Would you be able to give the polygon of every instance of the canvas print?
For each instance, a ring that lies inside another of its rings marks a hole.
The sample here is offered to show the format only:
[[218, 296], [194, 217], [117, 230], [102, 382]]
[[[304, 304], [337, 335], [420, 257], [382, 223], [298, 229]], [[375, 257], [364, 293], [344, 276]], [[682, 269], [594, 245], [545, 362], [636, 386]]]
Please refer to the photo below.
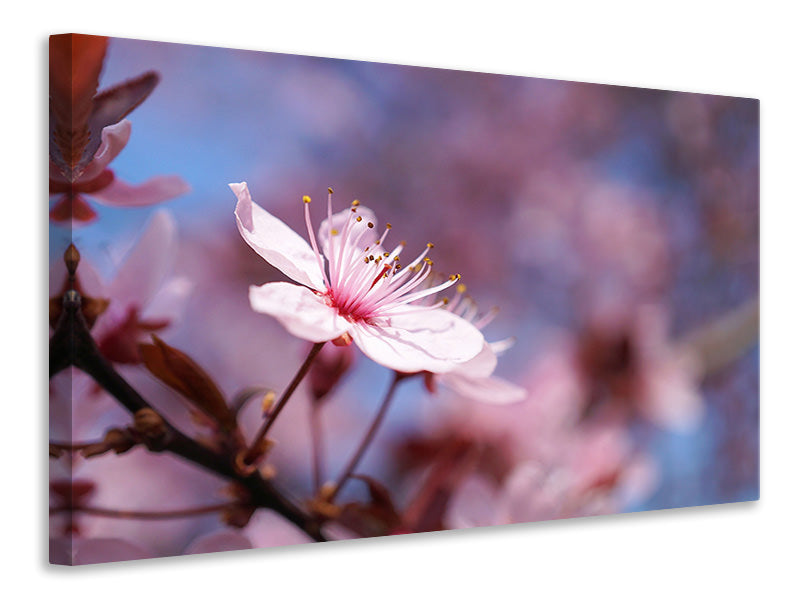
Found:
[[751, 99], [70, 34], [49, 38], [49, 522], [51, 563], [74, 565], [491, 526], [751, 500], [759, 497], [759, 103]]

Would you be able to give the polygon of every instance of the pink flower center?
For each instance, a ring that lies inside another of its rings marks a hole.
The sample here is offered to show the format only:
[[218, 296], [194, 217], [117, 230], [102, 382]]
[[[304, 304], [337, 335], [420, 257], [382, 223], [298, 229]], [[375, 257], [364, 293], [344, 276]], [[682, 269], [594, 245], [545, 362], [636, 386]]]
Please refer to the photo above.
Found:
[[329, 187], [328, 202], [328, 219], [319, 241], [324, 245], [326, 261], [324, 260], [311, 224], [309, 197], [304, 195], [305, 219], [311, 245], [316, 255], [325, 285], [325, 292], [318, 291], [341, 316], [352, 322], [364, 322], [375, 324], [398, 315], [436, 309], [446, 304], [445, 300], [429, 305], [412, 304], [449, 287], [460, 279], [461, 275], [452, 275], [442, 284], [419, 288], [430, 274], [433, 262], [426, 256], [434, 244], [429, 243], [423, 251], [405, 267], [400, 264], [400, 255], [406, 243], [402, 242], [390, 251], [385, 250], [384, 243], [392, 226], [388, 223], [379, 238], [374, 232], [375, 224], [364, 219], [359, 213], [360, 203], [353, 200], [350, 210], [336, 215], [332, 215], [332, 191]]

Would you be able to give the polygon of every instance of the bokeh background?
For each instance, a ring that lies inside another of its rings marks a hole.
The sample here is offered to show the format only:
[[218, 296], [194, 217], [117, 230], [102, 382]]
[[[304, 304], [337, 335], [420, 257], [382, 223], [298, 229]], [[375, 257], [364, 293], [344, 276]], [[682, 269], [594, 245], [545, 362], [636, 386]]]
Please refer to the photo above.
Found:
[[[607, 407], [595, 407], [598, 386], [606, 392], [636, 364], [639, 315], [656, 314], [667, 346], [676, 345], [759, 297], [759, 106], [756, 100], [117, 39], [110, 41], [100, 89], [153, 68], [163, 77], [152, 96], [131, 115], [132, 139], [112, 165], [118, 176], [134, 183], [158, 173], [178, 174], [191, 185], [190, 193], [155, 208], [98, 208], [98, 222], [73, 229], [73, 241], [104, 277], [110, 278], [154, 212], [166, 208], [177, 222], [180, 244], [172, 271], [191, 280], [194, 288], [181, 317], [163, 337], [207, 368], [228, 395], [254, 383], [282, 389], [308, 349], [268, 317], [252, 313], [247, 302], [247, 286], [282, 278], [246, 246], [236, 230], [229, 182], [247, 181], [255, 201], [302, 233], [301, 195], [312, 195], [318, 221], [328, 185], [341, 208], [356, 197], [394, 227], [392, 235], [408, 241], [409, 251], [435, 241], [434, 261], [443, 271], [462, 273], [471, 295], [485, 310], [496, 305], [501, 311], [486, 330], [488, 340], [516, 337], [516, 345], [501, 358], [497, 374], [531, 391], [526, 404], [546, 407], [557, 401], [546, 390], [574, 386], [582, 412], [607, 415]], [[623, 409], [625, 441], [648, 462], [648, 483], [616, 504], [614, 510], [644, 510], [757, 499], [758, 495], [758, 347], [756, 339], [711, 373], [676, 374], [674, 387], [684, 389], [687, 377], [702, 399], [703, 413], [692, 427], [665, 427]], [[413, 489], [414, 471], [408, 466], [409, 449], [460, 427], [463, 414], [474, 415], [473, 426], [503, 421], [504, 407], [476, 407], [445, 392], [430, 396], [418, 380], [403, 386], [364, 468], [403, 497]], [[327, 473], [333, 478], [365, 429], [391, 377], [386, 370], [361, 357], [325, 407]], [[299, 393], [275, 429], [278, 482], [301, 495], [311, 493], [308, 401]], [[153, 504], [152, 483], [133, 483], [163, 458], [134, 453], [99, 459], [91, 471], [106, 505], [120, 498]], [[181, 552], [198, 531], [213, 531], [219, 524], [212, 518], [146, 526], [88, 518], [89, 530], [133, 539], [161, 554]], [[185, 479], [172, 479], [164, 497], [189, 503], [218, 488], [209, 476], [186, 473]], [[132, 371], [130, 377], [179, 420], [180, 403], [146, 375]], [[582, 358], [591, 354], [623, 356], [631, 364], [610, 375], [607, 361]], [[114, 420], [111, 407], [103, 420], [86, 424], [83, 434], [100, 433]], [[537, 409], [524, 409], [525, 418], [538, 419]], [[344, 497], [359, 497], [355, 484]], [[533, 421], [528, 436], [538, 435]]]

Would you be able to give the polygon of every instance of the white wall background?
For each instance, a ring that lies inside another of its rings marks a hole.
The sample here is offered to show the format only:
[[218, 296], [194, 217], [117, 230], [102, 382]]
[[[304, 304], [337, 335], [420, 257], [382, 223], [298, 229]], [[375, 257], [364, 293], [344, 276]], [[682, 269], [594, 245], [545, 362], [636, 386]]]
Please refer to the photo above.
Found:
[[[798, 473], [798, 314], [798, 143], [800, 139], [797, 21], [788, 3], [752, 2], [552, 2], [545, 6], [510, 1], [438, 3], [432, 1], [372, 2], [176, 2], [142, 0], [127, 2], [6, 3], [3, 30], [3, 124], [1, 136], [4, 232], [0, 256], [4, 330], [0, 345], [3, 387], [0, 537], [0, 587], [5, 597], [82, 598], [344, 598], [377, 597], [553, 598], [595, 595], [602, 597], [797, 597]], [[357, 542], [71, 569], [46, 567], [45, 383], [46, 211], [44, 182], [47, 34], [69, 31], [512, 74], [755, 97], [762, 100], [762, 266], [763, 272], [762, 500], [757, 503]]]

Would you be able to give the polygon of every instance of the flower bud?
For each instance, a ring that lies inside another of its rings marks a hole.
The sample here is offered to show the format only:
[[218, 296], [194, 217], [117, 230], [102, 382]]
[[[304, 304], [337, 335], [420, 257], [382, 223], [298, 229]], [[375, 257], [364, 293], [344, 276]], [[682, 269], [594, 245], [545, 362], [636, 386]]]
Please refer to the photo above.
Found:
[[319, 401], [329, 394], [351, 367], [354, 359], [354, 352], [351, 346], [338, 346], [327, 343], [320, 351], [311, 367], [309, 374], [309, 379], [312, 395], [315, 401]]
[[77, 249], [74, 244], [70, 244], [64, 254], [64, 261], [68, 272], [71, 277], [74, 277], [80, 260], [80, 255]]
[[136, 412], [134, 416], [134, 423], [133, 427], [134, 431], [142, 437], [145, 444], [150, 448], [157, 448], [162, 447], [165, 443], [168, 430], [166, 424], [161, 416], [152, 409], [148, 408], [144, 408]]

